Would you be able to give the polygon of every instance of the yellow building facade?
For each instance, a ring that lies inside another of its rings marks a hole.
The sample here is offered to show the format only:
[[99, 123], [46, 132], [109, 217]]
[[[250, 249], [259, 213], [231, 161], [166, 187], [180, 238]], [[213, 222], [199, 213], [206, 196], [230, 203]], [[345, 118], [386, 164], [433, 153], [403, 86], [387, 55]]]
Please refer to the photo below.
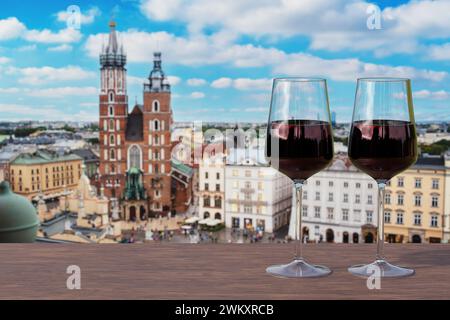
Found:
[[39, 150], [34, 153], [25, 153], [18, 156], [15, 160], [10, 163], [9, 172], [10, 170], [10, 182], [14, 192], [24, 196], [31, 200], [41, 194], [45, 197], [52, 197], [61, 194], [66, 190], [72, 190], [77, 187], [82, 171], [82, 158], [74, 154], [64, 155], [58, 155], [51, 152]]
[[414, 166], [391, 179], [386, 188], [385, 203], [385, 213], [384, 217], [385, 225], [385, 241], [390, 242], [405, 243], [409, 242], [416, 243], [440, 243], [443, 239], [444, 217], [445, 216], [444, 205], [446, 192], [445, 173], [445, 162], [443, 157], [420, 157]]

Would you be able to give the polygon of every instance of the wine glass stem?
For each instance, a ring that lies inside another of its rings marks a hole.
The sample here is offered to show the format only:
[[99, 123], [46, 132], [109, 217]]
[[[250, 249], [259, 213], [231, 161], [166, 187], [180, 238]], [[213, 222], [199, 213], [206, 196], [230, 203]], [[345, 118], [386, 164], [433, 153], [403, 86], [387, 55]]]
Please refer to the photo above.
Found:
[[376, 257], [378, 261], [384, 259], [383, 246], [384, 248], [384, 210], [385, 190], [386, 184], [383, 180], [383, 182], [378, 182], [378, 206], [377, 211], [378, 209], [377, 216], [378, 222], [377, 227], [378, 225], [377, 238], [377, 253]]
[[295, 211], [295, 251], [294, 260], [302, 260], [302, 222], [302, 213], [301, 215], [302, 207], [302, 196], [303, 182], [305, 181], [299, 180], [294, 180], [294, 187], [296, 200]]

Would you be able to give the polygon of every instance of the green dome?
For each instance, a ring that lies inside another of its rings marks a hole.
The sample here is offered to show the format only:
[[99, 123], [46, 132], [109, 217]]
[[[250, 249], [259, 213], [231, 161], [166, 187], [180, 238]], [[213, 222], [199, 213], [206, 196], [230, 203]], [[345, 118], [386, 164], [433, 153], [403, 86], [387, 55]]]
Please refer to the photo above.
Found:
[[35, 209], [31, 203], [26, 198], [13, 193], [10, 189], [8, 182], [5, 181], [0, 183], [0, 243], [15, 243], [34, 242], [39, 224], [39, 220]]

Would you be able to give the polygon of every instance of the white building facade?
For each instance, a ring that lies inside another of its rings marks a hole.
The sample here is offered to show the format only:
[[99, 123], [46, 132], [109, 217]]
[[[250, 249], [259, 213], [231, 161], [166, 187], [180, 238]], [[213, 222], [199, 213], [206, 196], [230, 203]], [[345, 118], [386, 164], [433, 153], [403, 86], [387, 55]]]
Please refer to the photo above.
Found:
[[[376, 242], [377, 208], [377, 185], [373, 179], [350, 164], [347, 159], [337, 157], [328, 169], [318, 173], [309, 179], [303, 189], [302, 210], [302, 226], [303, 234], [309, 241], [324, 242], [347, 243]], [[291, 226], [289, 234], [293, 235], [293, 226]]]
[[[259, 230], [271, 233], [288, 224], [290, 215], [292, 192], [292, 181], [255, 157], [250, 156], [246, 151], [244, 156], [241, 150], [236, 150], [235, 154], [229, 156], [225, 170], [225, 223], [226, 227], [231, 228], [253, 230]], [[242, 156], [235, 157], [236, 153]], [[258, 152], [250, 152], [254, 155]]]
[[215, 219], [224, 222], [225, 210], [225, 159], [223, 155], [217, 155], [212, 157], [204, 157], [199, 164], [199, 218], [203, 220], [209, 218]]

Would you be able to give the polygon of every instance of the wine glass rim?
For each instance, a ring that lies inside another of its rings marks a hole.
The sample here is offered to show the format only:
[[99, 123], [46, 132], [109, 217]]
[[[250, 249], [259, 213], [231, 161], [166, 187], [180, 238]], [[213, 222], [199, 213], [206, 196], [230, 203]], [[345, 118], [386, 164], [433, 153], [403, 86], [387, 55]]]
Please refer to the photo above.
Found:
[[327, 80], [325, 78], [315, 77], [277, 77], [279, 78], [274, 78], [274, 81], [278, 81], [303, 82], [323, 82]]
[[391, 77], [364, 77], [356, 79], [359, 81], [374, 82], [407, 82], [411, 80], [409, 78]]

